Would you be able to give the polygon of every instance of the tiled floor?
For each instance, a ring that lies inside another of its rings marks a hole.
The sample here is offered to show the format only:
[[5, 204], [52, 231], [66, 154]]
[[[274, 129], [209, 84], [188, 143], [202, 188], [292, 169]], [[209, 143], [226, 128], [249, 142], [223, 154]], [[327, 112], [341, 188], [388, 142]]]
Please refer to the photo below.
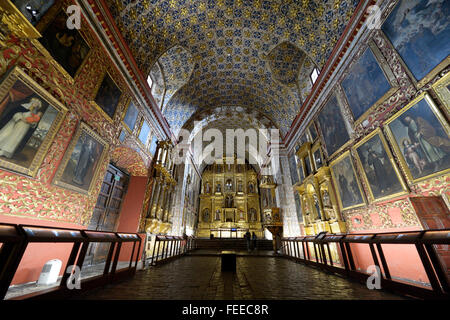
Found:
[[403, 299], [398, 296], [386, 292], [370, 290], [362, 285], [294, 262], [286, 259], [274, 257], [237, 257], [237, 273], [222, 273], [220, 269], [221, 265], [220, 258], [212, 256], [186, 256], [173, 261], [138, 272], [133, 279], [91, 291], [77, 297], [77, 299], [131, 299], [135, 300], [148, 299], [214, 300], [274, 299], [286, 300], [321, 299], [363, 299], [368, 300], [391, 299]]

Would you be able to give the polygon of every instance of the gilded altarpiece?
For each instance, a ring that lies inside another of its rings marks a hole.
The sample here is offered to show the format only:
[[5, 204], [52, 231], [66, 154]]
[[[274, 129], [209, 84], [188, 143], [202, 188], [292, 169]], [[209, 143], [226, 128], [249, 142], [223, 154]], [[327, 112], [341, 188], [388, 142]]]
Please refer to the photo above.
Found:
[[258, 238], [263, 238], [263, 233], [261, 222], [260, 198], [258, 191], [258, 185], [257, 174], [253, 168], [247, 164], [240, 164], [236, 159], [230, 158], [206, 167], [202, 175], [202, 184], [200, 197], [199, 218], [199, 222], [197, 232], [198, 237], [209, 237], [212, 235], [215, 237], [236, 237], [241, 238], [246, 231], [255, 232]]

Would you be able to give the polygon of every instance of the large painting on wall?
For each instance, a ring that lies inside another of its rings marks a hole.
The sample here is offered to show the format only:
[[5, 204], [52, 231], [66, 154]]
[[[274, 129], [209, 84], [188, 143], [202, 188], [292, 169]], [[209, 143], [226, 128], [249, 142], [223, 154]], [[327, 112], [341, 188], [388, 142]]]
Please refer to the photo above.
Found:
[[94, 99], [95, 104], [111, 119], [113, 119], [122, 94], [121, 90], [119, 88], [113, 80], [111, 76], [106, 72], [101, 82], [97, 92]]
[[354, 208], [365, 205], [365, 202], [362, 194], [362, 190], [359, 182], [356, 177], [355, 171], [349, 150], [342, 155], [330, 164], [330, 168], [332, 173], [333, 181], [338, 192], [339, 203], [342, 210]]
[[97, 134], [84, 123], [81, 123], [74, 136], [68, 148], [58, 169], [54, 180], [54, 184], [60, 186], [82, 193], [87, 194], [92, 192], [93, 186], [98, 176], [99, 171], [108, 149], [107, 143]]
[[342, 147], [350, 138], [344, 122], [344, 119], [341, 112], [336, 96], [333, 94], [329, 99], [320, 113], [318, 117], [319, 126], [323, 137], [328, 155], [330, 157]]
[[377, 129], [367, 136], [360, 142], [354, 146], [359, 164], [362, 168], [364, 173], [363, 177], [369, 188], [369, 198], [371, 201], [388, 199], [406, 193], [407, 188], [403, 181], [401, 176], [395, 164], [393, 165], [394, 160], [385, 140], [381, 133], [381, 129]]
[[[52, 58], [62, 67], [62, 71], [66, 72], [73, 79], [78, 73], [90, 50], [89, 46], [81, 34], [77, 29], [71, 29], [67, 28], [66, 24], [68, 17], [62, 8], [55, 10], [53, 8], [47, 12], [50, 16], [45, 15], [37, 25], [37, 29], [41, 32], [42, 36], [39, 40], [35, 42], [38, 48], [46, 55], [50, 58]], [[41, 50], [43, 46], [46, 50]], [[39, 41], [42, 46], [39, 46]]]
[[450, 35], [450, 2], [445, 0], [438, 0], [434, 1], [424, 0], [401, 0], [387, 19], [383, 25], [382, 29], [402, 58], [417, 81], [421, 80], [425, 77], [437, 66], [445, 59], [448, 59], [450, 48], [449, 33]]
[[7, 74], [0, 86], [0, 166], [11, 170], [34, 177], [49, 147], [65, 116], [67, 109], [20, 69], [16, 67]]
[[415, 182], [444, 172], [448, 172], [450, 168], [450, 151], [449, 126], [429, 95], [424, 93], [412, 101], [399, 112], [386, 122], [386, 130], [396, 152], [402, 163], [409, 180]]
[[[369, 46], [357, 61], [351, 68], [348, 74], [341, 84], [346, 96], [350, 108], [353, 114], [355, 120], [362, 119], [364, 114], [367, 114], [368, 110], [376, 106], [383, 101], [386, 96], [391, 94], [391, 85], [386, 76], [383, 70], [380, 66], [372, 50]], [[390, 80], [393, 81], [393, 74]]]

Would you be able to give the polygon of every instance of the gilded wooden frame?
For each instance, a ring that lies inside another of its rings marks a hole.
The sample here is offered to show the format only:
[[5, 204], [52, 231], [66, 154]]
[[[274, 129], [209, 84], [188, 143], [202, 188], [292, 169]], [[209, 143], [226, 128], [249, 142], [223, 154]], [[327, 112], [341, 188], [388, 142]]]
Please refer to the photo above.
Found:
[[[73, 84], [80, 74], [82, 69], [93, 53], [93, 49], [89, 42], [80, 30], [77, 30], [81, 37], [89, 48], [89, 51], [77, 70], [73, 77], [62, 67], [50, 53], [40, 42], [38, 39], [33, 39], [32, 43], [48, 60], [64, 77], [67, 80], [72, 84]], [[66, 14], [63, 9], [64, 1], [56, 1], [54, 5], [47, 11], [35, 27], [42, 35], [56, 17], [61, 11]]]
[[44, 89], [21, 69], [16, 66], [4, 77], [2, 82], [0, 85], [0, 101], [2, 101], [8, 94], [11, 89], [17, 81], [21, 81], [23, 83], [58, 111], [58, 114], [52, 124], [46, 136], [35, 155], [33, 160], [28, 168], [9, 162], [10, 161], [0, 159], [0, 166], [10, 170], [30, 176], [35, 177], [38, 170], [51, 144], [63, 121], [68, 110], [65, 106]]
[[432, 87], [434, 91], [439, 99], [441, 103], [446, 109], [447, 113], [449, 113], [450, 111], [450, 91], [447, 86], [450, 86], [450, 72], [447, 73], [447, 74], [436, 82], [434, 83]]
[[[2, 11], [2, 15], [0, 18], [0, 23], [7, 27], [11, 33], [15, 35], [19, 38], [25, 38], [36, 39], [42, 36], [37, 29], [33, 26], [23, 14], [16, 6], [16, 5], [9, 0], [3, 0], [0, 9]], [[2, 37], [2, 32], [0, 32], [0, 44], [5, 45], [2, 38], [7, 36], [5, 33]]]
[[400, 161], [400, 165], [403, 171], [406, 175], [407, 179], [409, 183], [414, 183], [428, 179], [432, 177], [444, 174], [450, 172], [450, 168], [440, 171], [431, 174], [420, 178], [414, 179], [408, 166], [401, 150], [397, 143], [394, 135], [389, 126], [390, 124], [404, 113], [414, 106], [419, 102], [424, 99], [425, 99], [427, 103], [431, 110], [438, 120], [444, 129], [448, 136], [450, 136], [450, 127], [446, 120], [428, 93], [424, 92], [417, 97], [411, 101], [403, 108], [393, 116], [387, 120], [384, 126], [385, 131], [390, 142], [393, 147], [395, 153]]
[[[332, 178], [338, 200], [339, 206], [341, 211], [357, 208], [362, 207], [366, 205], [366, 198], [362, 188], [361, 183], [358, 178], [357, 171], [356, 172], [350, 149], [331, 162], [329, 167], [332, 175]], [[343, 160], [348, 157], [349, 157], [350, 162], [352, 167], [353, 173], [355, 177], [358, 187], [358, 189], [361, 195], [363, 203], [358, 204], [347, 207], [344, 208], [342, 203], [341, 194], [339, 186], [335, 177], [334, 166]]]
[[[381, 129], [377, 128], [352, 147], [353, 152], [357, 161], [358, 165], [362, 172], [362, 178], [364, 182], [368, 189], [368, 199], [370, 203], [391, 199], [408, 193], [409, 191], [408, 187], [403, 178], [396, 164], [393, 156], [389, 149], [386, 139], [385, 139]], [[375, 199], [374, 195], [365, 171], [361, 160], [357, 151], [357, 149], [363, 145], [377, 135], [378, 135], [382, 143], [384, 150], [388, 156], [391, 164], [402, 187], [402, 191], [397, 193]]]
[[[357, 119], [355, 117], [349, 103], [347, 95], [341, 83], [343, 79], [340, 81], [339, 85], [340, 85], [347, 104], [349, 106], [350, 112], [354, 121], [354, 125], [356, 126], [366, 120], [371, 113], [388, 98], [400, 89], [397, 81], [389, 65], [379, 49], [372, 39], [367, 46], [365, 46], [361, 53], [358, 57], [354, 57], [352, 63], [347, 68], [350, 72], [352, 68], [359, 60], [366, 51], [366, 50], [370, 50], [383, 73], [391, 88], [371, 106]], [[347, 77], [345, 75], [344, 79]]]
[[[111, 75], [109, 71], [105, 70], [104, 69], [103, 76], [99, 77], [97, 82], [92, 96], [92, 100], [90, 101], [91, 105], [95, 107], [109, 122], [114, 123], [114, 119], [118, 113], [120, 109], [121, 104], [125, 103], [123, 102], [125, 93], [121, 90], [119, 86]], [[115, 105], [115, 110], [113, 116], [111, 117], [95, 102], [98, 92], [100, 89], [102, 83], [106, 76], [109, 76], [110, 78], [119, 90], [121, 93], [116, 106]]]
[[[92, 194], [95, 184], [98, 179], [102, 165], [105, 160], [108, 153], [109, 148], [109, 144], [84, 122], [81, 122], [78, 127], [64, 155], [60, 165], [53, 180], [53, 184], [74, 191], [84, 194]], [[93, 138], [104, 147], [96, 168], [88, 190], [83, 189], [67, 183], [62, 181], [61, 179], [65, 169], [72, 155], [74, 149], [83, 131]]]

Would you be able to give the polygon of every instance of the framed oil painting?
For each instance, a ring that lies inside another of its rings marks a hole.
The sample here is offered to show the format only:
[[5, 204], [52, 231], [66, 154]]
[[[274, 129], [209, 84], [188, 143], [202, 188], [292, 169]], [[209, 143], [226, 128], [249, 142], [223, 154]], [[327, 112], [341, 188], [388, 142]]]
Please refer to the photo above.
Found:
[[99, 85], [93, 102], [99, 109], [107, 115], [107, 119], [113, 119], [117, 109], [120, 100], [122, 95], [121, 91], [108, 72], [106, 72]]
[[64, 10], [62, 2], [51, 7], [48, 11], [40, 20], [36, 27], [43, 36], [33, 42], [40, 51], [51, 60], [57, 61], [54, 64], [62, 73], [69, 76], [68, 79], [73, 80], [78, 74], [83, 64], [86, 60], [91, 50], [87, 42], [83, 37], [79, 30], [67, 28], [66, 24], [68, 17]]
[[67, 111], [66, 107], [53, 97], [19, 68], [15, 67], [4, 77], [0, 87], [0, 167], [30, 176], [35, 176], [43, 159], [63, 120]]
[[394, 159], [389, 149], [386, 141], [382, 134], [382, 130], [378, 128], [368, 135], [352, 148], [355, 152], [358, 163], [363, 170], [363, 178], [369, 188], [369, 201], [382, 200], [389, 199], [407, 193], [408, 189], [402, 178], [398, 169], [395, 164]]
[[350, 137], [346, 127], [344, 121], [336, 96], [333, 94], [326, 103], [324, 107], [317, 118], [328, 155], [330, 157], [339, 150], [349, 141]]
[[[396, 90], [396, 81], [394, 76], [384, 61], [381, 53], [375, 45], [371, 43], [355, 63], [351, 67], [348, 74], [342, 82], [341, 85], [345, 94], [348, 103], [356, 123], [363, 121], [371, 110], [381, 103]], [[382, 61], [382, 65], [377, 61]]]
[[11, 1], [29, 22], [34, 26], [39, 22], [44, 15], [55, 2], [55, 0], [48, 0], [44, 1], [40, 0], [11, 0]]
[[445, 108], [448, 114], [450, 111], [450, 72], [447, 73], [447, 74], [434, 84], [433, 85], [432, 87], [439, 99], [442, 104]]
[[450, 152], [449, 125], [431, 98], [427, 93], [423, 93], [411, 102], [386, 122], [385, 128], [389, 139], [392, 144], [397, 155], [407, 176], [408, 180], [415, 182], [450, 171]]
[[123, 122], [130, 133], [133, 131], [137, 121], [139, 114], [139, 112], [134, 103], [131, 99], [128, 105], [127, 109], [123, 118]]
[[142, 119], [142, 123], [140, 128], [138, 136], [138, 140], [145, 146], [146, 145], [151, 131], [150, 127], [148, 123], [145, 119]]
[[331, 163], [330, 167], [334, 184], [338, 194], [339, 203], [341, 210], [350, 209], [366, 205], [363, 195], [360, 183], [356, 176], [355, 171], [351, 157], [350, 151], [347, 151]]
[[98, 176], [101, 165], [104, 160], [109, 148], [108, 144], [103, 139], [84, 123], [81, 123], [67, 149], [60, 166], [58, 169], [54, 179], [54, 184], [80, 193], [87, 194], [91, 193], [95, 182]]
[[450, 43], [449, 39], [450, 29], [450, 25], [448, 18], [450, 15], [450, 2], [442, 0], [435, 1], [423, 0], [400, 0], [382, 26], [382, 30], [399, 54], [420, 87], [427, 82], [450, 62]]
[[295, 154], [293, 154], [288, 158], [289, 162], [289, 165], [291, 177], [291, 182], [293, 186], [299, 182], [299, 179], [297, 171], [297, 162], [295, 156]]

